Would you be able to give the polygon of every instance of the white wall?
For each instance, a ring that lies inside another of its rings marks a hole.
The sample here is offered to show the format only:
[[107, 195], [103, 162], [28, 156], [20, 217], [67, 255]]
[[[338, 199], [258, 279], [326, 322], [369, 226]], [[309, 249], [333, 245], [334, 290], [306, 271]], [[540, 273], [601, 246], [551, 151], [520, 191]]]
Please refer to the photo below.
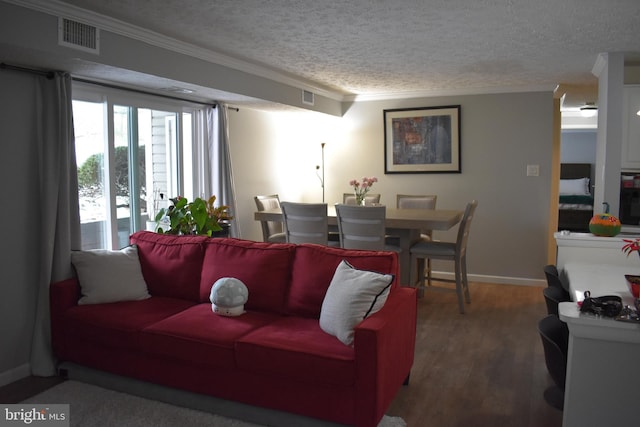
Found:
[[[355, 103], [341, 119], [316, 113], [275, 113], [244, 109], [229, 113], [231, 149], [242, 238], [258, 240], [262, 238], [258, 223], [253, 220], [253, 195], [278, 193], [282, 200], [321, 201], [322, 192], [314, 170], [321, 157], [320, 142], [326, 142], [326, 202], [334, 203], [341, 199], [342, 193], [350, 191], [348, 180], [373, 175], [380, 179], [374, 190], [382, 194], [382, 202], [393, 206], [396, 193], [438, 193], [438, 208], [462, 209], [467, 202], [475, 198], [479, 204], [469, 244], [469, 272], [475, 279], [527, 283], [542, 279], [542, 266], [546, 264], [546, 241], [549, 205], [553, 102], [551, 92], [464, 96]], [[452, 105], [461, 104], [461, 118], [462, 174], [384, 174], [383, 136], [383, 109]], [[540, 177], [526, 177], [526, 164], [540, 165]], [[455, 230], [435, 233], [437, 238], [454, 239]], [[449, 264], [440, 264], [435, 269], [450, 271]]]

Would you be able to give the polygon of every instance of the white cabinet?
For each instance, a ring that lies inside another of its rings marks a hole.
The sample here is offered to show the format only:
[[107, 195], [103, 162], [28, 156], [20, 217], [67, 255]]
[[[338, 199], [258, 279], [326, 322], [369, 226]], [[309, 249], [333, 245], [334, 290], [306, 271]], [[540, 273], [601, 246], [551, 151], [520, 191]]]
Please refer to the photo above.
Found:
[[640, 117], [637, 113], [640, 111], [640, 85], [625, 85], [623, 92], [623, 129], [622, 152], [622, 169], [640, 169]]

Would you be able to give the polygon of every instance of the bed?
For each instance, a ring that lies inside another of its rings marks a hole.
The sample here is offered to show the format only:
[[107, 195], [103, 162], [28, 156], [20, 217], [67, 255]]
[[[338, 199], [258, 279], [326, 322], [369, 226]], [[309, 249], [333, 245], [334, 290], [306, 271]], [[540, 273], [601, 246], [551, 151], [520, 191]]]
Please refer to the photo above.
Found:
[[563, 163], [561, 166], [558, 226], [558, 230], [567, 230], [577, 232], [589, 232], [588, 228], [589, 222], [593, 215], [593, 195], [591, 189], [591, 174], [592, 164], [588, 163]]

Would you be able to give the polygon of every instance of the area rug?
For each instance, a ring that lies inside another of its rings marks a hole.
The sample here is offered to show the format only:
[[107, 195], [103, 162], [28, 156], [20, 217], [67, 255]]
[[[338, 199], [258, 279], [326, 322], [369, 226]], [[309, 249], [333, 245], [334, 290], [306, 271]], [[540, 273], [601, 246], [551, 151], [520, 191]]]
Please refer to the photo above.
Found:
[[[70, 426], [87, 427], [197, 427], [201, 426], [230, 427], [260, 427], [268, 424], [259, 424], [230, 418], [198, 410], [177, 406], [124, 393], [77, 381], [68, 380], [26, 400], [21, 403], [48, 404], [70, 404]], [[406, 423], [401, 418], [385, 416], [381, 421], [378, 427], [405, 427]], [[319, 423], [315, 425], [331, 426], [336, 424], [326, 423]], [[269, 423], [270, 427], [278, 424]], [[288, 423], [283, 425], [292, 425]]]

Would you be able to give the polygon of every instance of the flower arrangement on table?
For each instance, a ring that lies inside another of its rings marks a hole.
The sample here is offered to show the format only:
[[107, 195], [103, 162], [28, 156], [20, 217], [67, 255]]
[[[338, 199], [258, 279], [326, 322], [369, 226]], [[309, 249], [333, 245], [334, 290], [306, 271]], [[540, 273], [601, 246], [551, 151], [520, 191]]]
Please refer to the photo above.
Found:
[[[179, 235], [206, 235], [210, 237], [215, 235], [223, 230], [223, 226], [228, 227], [229, 221], [233, 219], [228, 210], [229, 206], [224, 205], [217, 207], [213, 206], [217, 196], [212, 196], [205, 200], [197, 198], [190, 202], [184, 197], [180, 196], [168, 199], [173, 203], [167, 208], [163, 208], [159, 210], [155, 218], [158, 224], [156, 231], [159, 233]], [[162, 228], [163, 223], [169, 225], [166, 230]]]
[[361, 182], [354, 179], [349, 182], [349, 185], [354, 188], [354, 193], [356, 200], [356, 205], [364, 205], [365, 197], [370, 190], [374, 183], [379, 181], [376, 177], [363, 177]]

